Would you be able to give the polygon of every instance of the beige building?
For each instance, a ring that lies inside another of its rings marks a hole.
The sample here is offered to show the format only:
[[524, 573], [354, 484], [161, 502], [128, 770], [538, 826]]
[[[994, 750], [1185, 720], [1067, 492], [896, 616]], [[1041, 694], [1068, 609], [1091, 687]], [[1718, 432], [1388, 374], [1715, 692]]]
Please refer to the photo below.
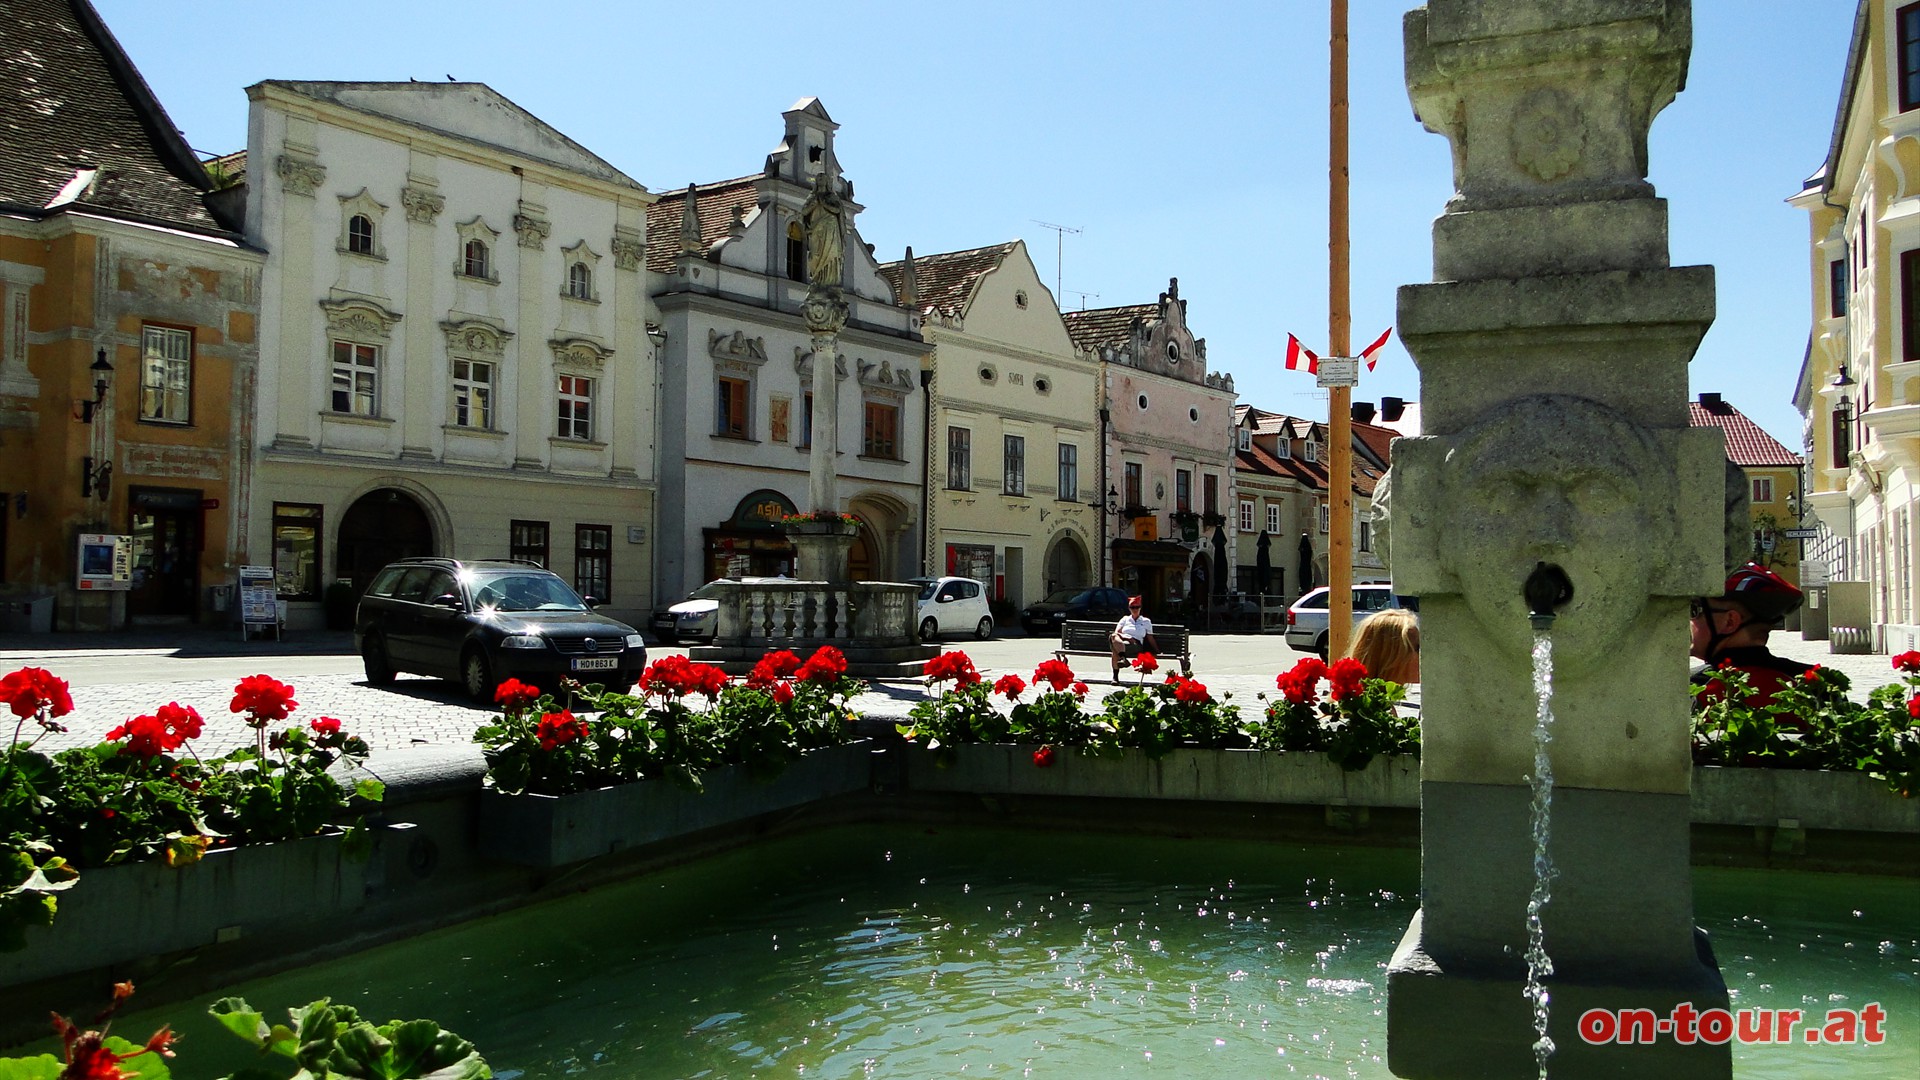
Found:
[[[1235, 408], [1236, 453], [1234, 467], [1236, 543], [1235, 590], [1291, 600], [1329, 580], [1328, 554], [1330, 538], [1328, 424], [1242, 405]], [[1354, 495], [1353, 582], [1388, 581], [1387, 571], [1374, 542], [1369, 513], [1374, 490], [1390, 464], [1389, 447], [1397, 432], [1356, 419], [1352, 424], [1352, 484]], [[1264, 581], [1260, 548], [1267, 547]]]
[[381, 564], [408, 555], [530, 559], [547, 566], [626, 621], [642, 620], [655, 601], [652, 567], [656, 367], [644, 273], [645, 214], [653, 197], [639, 184], [481, 83], [269, 82], [252, 86], [246, 159], [246, 237], [268, 253], [255, 429], [259, 457], [249, 532], [257, 561], [271, 561], [294, 624], [317, 624], [325, 591], [338, 579], [362, 589]]
[[1747, 481], [1753, 527], [1751, 558], [1770, 568], [1790, 582], [1801, 583], [1801, 540], [1784, 534], [1798, 527], [1802, 459], [1716, 393], [1700, 393], [1698, 401], [1689, 404], [1691, 425], [1695, 427], [1719, 427], [1724, 435], [1727, 458], [1741, 469]]
[[1098, 365], [1076, 353], [1050, 290], [1039, 279], [1023, 241], [906, 259], [880, 267], [904, 305], [920, 314], [922, 334], [931, 348], [927, 557], [929, 573], [977, 578], [1017, 609], [1057, 590], [1095, 584], [1098, 546], [1098, 490]]
[[1913, 647], [1920, 632], [1920, 600], [1913, 586], [1920, 501], [1920, 77], [1920, 5], [1860, 0], [1833, 131], [1824, 163], [1790, 202], [1809, 213], [1813, 308], [1809, 350], [1796, 400], [1806, 417], [1807, 504], [1838, 542], [1809, 548], [1831, 578], [1868, 583], [1876, 650], [1899, 651]]

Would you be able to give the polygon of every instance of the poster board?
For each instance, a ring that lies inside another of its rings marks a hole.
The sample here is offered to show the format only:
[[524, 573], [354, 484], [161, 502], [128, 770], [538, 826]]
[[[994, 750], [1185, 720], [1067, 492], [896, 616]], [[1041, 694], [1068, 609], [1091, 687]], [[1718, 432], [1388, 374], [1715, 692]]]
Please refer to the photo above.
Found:
[[132, 586], [132, 538], [127, 535], [82, 533], [78, 535], [76, 555], [76, 589], [80, 591], [129, 591]]
[[274, 571], [271, 567], [255, 566], [242, 566], [237, 571], [240, 621], [244, 639], [256, 628], [272, 628], [275, 638], [279, 637], [277, 593]]

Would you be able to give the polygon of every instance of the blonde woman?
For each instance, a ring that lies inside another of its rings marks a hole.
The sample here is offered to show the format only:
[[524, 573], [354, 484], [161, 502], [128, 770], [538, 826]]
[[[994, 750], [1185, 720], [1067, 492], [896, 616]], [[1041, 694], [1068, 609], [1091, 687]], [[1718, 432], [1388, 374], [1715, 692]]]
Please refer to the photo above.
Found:
[[1370, 676], [1409, 685], [1419, 684], [1419, 665], [1420, 635], [1416, 613], [1405, 609], [1387, 609], [1371, 615], [1361, 623], [1348, 653], [1365, 666]]

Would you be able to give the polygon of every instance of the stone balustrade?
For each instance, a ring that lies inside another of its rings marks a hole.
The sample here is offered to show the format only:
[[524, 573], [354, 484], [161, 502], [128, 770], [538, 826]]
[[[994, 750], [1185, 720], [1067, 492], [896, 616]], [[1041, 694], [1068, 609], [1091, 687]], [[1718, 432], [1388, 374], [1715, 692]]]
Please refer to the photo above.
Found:
[[869, 582], [778, 581], [774, 582], [716, 582], [718, 608], [714, 643], [690, 650], [692, 658], [746, 670], [769, 650], [788, 649], [805, 656], [822, 645], [833, 645], [846, 653], [852, 674], [868, 677], [910, 677], [918, 674], [918, 665], [938, 650], [919, 643], [916, 634], [918, 586], [901, 583]]

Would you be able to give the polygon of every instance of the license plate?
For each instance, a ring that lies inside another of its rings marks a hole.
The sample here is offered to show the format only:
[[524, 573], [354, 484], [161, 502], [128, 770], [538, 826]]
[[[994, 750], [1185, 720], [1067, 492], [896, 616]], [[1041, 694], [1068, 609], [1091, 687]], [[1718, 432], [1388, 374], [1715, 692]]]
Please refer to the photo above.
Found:
[[610, 657], [604, 658], [578, 658], [573, 660], [572, 667], [574, 671], [601, 670], [613, 670], [618, 668], [618, 659]]

